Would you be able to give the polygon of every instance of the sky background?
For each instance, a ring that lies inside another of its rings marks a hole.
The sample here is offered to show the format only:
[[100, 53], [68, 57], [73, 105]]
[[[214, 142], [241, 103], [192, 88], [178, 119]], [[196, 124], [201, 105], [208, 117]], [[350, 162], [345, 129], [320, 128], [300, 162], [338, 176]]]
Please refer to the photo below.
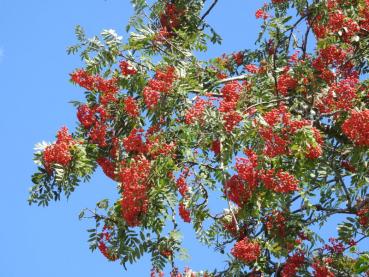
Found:
[[[129, 0], [0, 0], [0, 93], [1, 97], [0, 140], [2, 147], [0, 193], [1, 226], [0, 231], [1, 252], [0, 257], [0, 277], [11, 277], [36, 276], [40, 277], [59, 276], [149, 276], [150, 264], [147, 257], [137, 264], [129, 267], [129, 271], [125, 272], [119, 263], [109, 263], [98, 251], [92, 254], [88, 248], [86, 229], [92, 226], [92, 221], [78, 221], [78, 214], [84, 207], [94, 207], [96, 202], [104, 198], [115, 197], [115, 185], [102, 176], [100, 172], [87, 184], [82, 184], [70, 198], [51, 204], [47, 209], [27, 204], [28, 190], [31, 185], [30, 177], [36, 168], [32, 161], [34, 145], [41, 140], [54, 141], [57, 130], [64, 125], [73, 130], [76, 120], [75, 109], [68, 102], [72, 100], [81, 99], [83, 90], [72, 85], [69, 81], [69, 73], [82, 64], [77, 56], [68, 56], [65, 49], [76, 42], [74, 35], [74, 28], [78, 23], [84, 27], [88, 36], [92, 36], [105, 29], [114, 29], [126, 38], [123, 30], [132, 12]], [[255, 10], [263, 4], [258, 0], [221, 0], [208, 19], [223, 38], [223, 45], [214, 47], [207, 53], [208, 57], [215, 57], [225, 53], [253, 47], [258, 31], [258, 23], [254, 17]], [[184, 236], [184, 243], [190, 250], [192, 257], [186, 264], [197, 270], [221, 264], [223, 258], [215, 255], [213, 251], [200, 246], [192, 240], [193, 234], [190, 227], [186, 226]]]

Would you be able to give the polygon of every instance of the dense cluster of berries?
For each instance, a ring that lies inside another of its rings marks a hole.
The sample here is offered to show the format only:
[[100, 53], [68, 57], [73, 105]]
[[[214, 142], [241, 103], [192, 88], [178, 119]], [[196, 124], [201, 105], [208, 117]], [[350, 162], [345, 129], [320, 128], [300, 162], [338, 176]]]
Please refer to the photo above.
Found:
[[182, 218], [184, 222], [190, 223], [191, 222], [190, 211], [187, 209], [186, 208], [183, 202], [180, 202], [179, 207], [179, 214], [181, 218]]
[[92, 143], [98, 144], [101, 147], [106, 147], [107, 145], [108, 126], [107, 122], [110, 118], [110, 114], [107, 111], [104, 105], [102, 105], [91, 107], [85, 104], [78, 106], [77, 117], [82, 125], [85, 129], [89, 130], [88, 135]]
[[43, 154], [43, 160], [45, 168], [51, 174], [52, 167], [55, 163], [61, 165], [65, 167], [69, 165], [72, 160], [71, 148], [75, 143], [72, 137], [69, 133], [67, 127], [62, 127], [57, 134], [57, 139], [55, 143], [46, 147]]
[[369, 110], [364, 110], [359, 112], [357, 111], [352, 111], [350, 115], [342, 125], [342, 130], [343, 132], [355, 145], [369, 147]]
[[107, 127], [104, 123], [100, 122], [99, 122], [95, 124], [89, 133], [89, 136], [92, 142], [99, 145], [101, 147], [105, 147], [107, 146], [107, 142], [106, 138], [107, 134]]
[[139, 108], [137, 102], [133, 97], [129, 96], [128, 97], [124, 99], [124, 110], [129, 116], [134, 117], [138, 117], [139, 115]]
[[169, 66], [163, 70], [157, 70], [155, 75], [153, 79], [150, 79], [148, 83], [143, 90], [144, 101], [148, 109], [152, 109], [155, 108], [159, 101], [160, 97], [162, 93], [169, 93], [171, 90], [174, 82], [176, 78], [175, 68], [170, 66]]
[[256, 169], [258, 165], [257, 156], [251, 149], [247, 149], [246, 148], [245, 153], [247, 156], [247, 158], [238, 158], [236, 161], [236, 165], [235, 167], [237, 171], [240, 178], [247, 183], [248, 187], [252, 190], [257, 186], [258, 176], [258, 170]]
[[83, 69], [79, 69], [71, 74], [71, 80], [75, 83], [89, 91], [96, 91], [101, 93], [100, 101], [103, 105], [107, 105], [108, 103], [117, 101], [116, 96], [119, 90], [118, 83], [116, 78], [114, 78], [107, 80], [98, 75], [92, 75], [87, 72]]
[[182, 197], [186, 197], [187, 193], [189, 189], [188, 185], [187, 184], [186, 179], [189, 174], [189, 170], [186, 166], [186, 168], [184, 168], [176, 182], [176, 185]]
[[357, 85], [359, 81], [358, 76], [351, 76], [338, 82], [333, 84], [330, 88], [328, 92], [327, 96], [322, 99], [322, 103], [325, 103], [320, 108], [320, 112], [332, 112], [338, 110], [345, 110], [347, 111], [354, 107], [358, 98], [357, 93]]
[[129, 165], [122, 161], [122, 167], [119, 174], [119, 179], [122, 186], [122, 192], [121, 209], [122, 215], [125, 220], [129, 226], [136, 226], [140, 225], [141, 217], [147, 212], [148, 206], [148, 198], [147, 193], [150, 187], [149, 186], [148, 179], [150, 172], [151, 164], [147, 159], [142, 156], [138, 156], [131, 161]]
[[280, 135], [272, 130], [272, 128], [262, 127], [260, 128], [259, 129], [259, 133], [265, 142], [265, 145], [263, 153], [267, 156], [270, 157], [274, 157], [280, 155], [284, 155], [289, 154], [289, 150], [287, 147], [289, 144], [288, 136], [284, 135], [285, 134]]
[[173, 255], [173, 251], [168, 249], [160, 251], [160, 254], [165, 257], [169, 258]]
[[134, 68], [130, 62], [124, 60], [120, 62], [119, 66], [121, 70], [121, 71], [124, 76], [133, 75], [137, 74], [137, 70]]
[[90, 128], [96, 121], [95, 115], [95, 111], [87, 106], [86, 104], [82, 104], [84, 105], [79, 106], [77, 112], [77, 117], [81, 124], [86, 128]]
[[288, 135], [284, 133], [280, 134], [273, 131], [273, 127], [278, 124], [283, 124], [284, 126], [288, 126], [290, 119], [290, 115], [287, 111], [287, 108], [282, 104], [280, 107], [272, 110], [264, 115], [264, 119], [269, 126], [265, 126], [261, 125], [259, 128], [259, 133], [265, 142], [264, 153], [266, 156], [273, 157], [280, 155], [288, 154]]
[[102, 122], [103, 123], [109, 119], [109, 115], [106, 110], [103, 106], [97, 106], [90, 108], [87, 104], [83, 104], [78, 107], [77, 113], [77, 117], [80, 122], [84, 128], [88, 129], [92, 126], [99, 123], [98, 121]]
[[343, 49], [334, 45], [330, 45], [319, 50], [317, 58], [312, 61], [312, 66], [320, 73], [318, 76], [329, 84], [332, 83], [337, 75], [341, 75], [344, 77], [350, 77], [353, 73], [353, 66], [352, 62], [346, 59], [352, 54], [352, 48], [347, 49]]
[[125, 148], [127, 152], [138, 153], [146, 154], [148, 151], [147, 145], [144, 142], [142, 136], [143, 129], [140, 129], [134, 128], [127, 137], [123, 139], [123, 145]]
[[282, 170], [278, 170], [277, 173], [275, 169], [270, 169], [268, 170], [262, 170], [260, 176], [260, 178], [263, 182], [265, 187], [268, 189], [278, 193], [287, 193], [295, 191], [299, 190], [298, 186], [299, 182], [298, 181], [294, 176], [289, 173]]
[[261, 180], [266, 188], [278, 193], [287, 193], [299, 190], [298, 189], [298, 180], [291, 174], [285, 171], [281, 170], [276, 171], [275, 169], [263, 170], [257, 169], [258, 165], [258, 157], [252, 150], [248, 149], [244, 151], [248, 158], [237, 158], [235, 167], [238, 174], [232, 176], [225, 184], [224, 189], [226, 194], [229, 199], [241, 207], [248, 202], [251, 197], [253, 192]]
[[297, 85], [297, 81], [293, 78], [289, 72], [289, 67], [286, 67], [283, 71], [283, 72], [279, 77], [277, 83], [277, 89], [283, 96], [287, 96], [289, 91], [295, 89], [295, 88]]
[[107, 158], [103, 157], [101, 157], [96, 160], [98, 164], [102, 169], [105, 175], [112, 179], [112, 180], [116, 180], [115, 166], [114, 163]]
[[361, 27], [361, 29], [365, 31], [369, 31], [369, 1], [367, 0], [365, 0], [361, 9], [360, 10], [360, 15], [361, 19], [359, 23]]
[[198, 121], [201, 123], [202, 121], [202, 116], [207, 106], [208, 106], [212, 103], [208, 101], [201, 98], [197, 98], [195, 102], [192, 107], [188, 110], [187, 111], [185, 115], [185, 123], [189, 125], [194, 123]]
[[252, 195], [252, 191], [250, 187], [246, 184], [244, 182], [240, 177], [239, 175], [234, 175], [226, 182], [224, 187], [225, 193], [229, 199], [241, 207], [250, 199]]
[[235, 243], [234, 247], [232, 248], [231, 253], [234, 257], [241, 261], [245, 263], [251, 263], [257, 260], [260, 255], [261, 249], [259, 244], [255, 241], [256, 242], [250, 241], [246, 236], [245, 238]]
[[329, 14], [329, 22], [328, 20], [329, 31], [332, 33], [336, 33], [340, 31], [342, 32], [342, 37], [344, 42], [349, 42], [353, 36], [357, 35], [360, 30], [360, 27], [358, 23], [351, 18], [350, 18], [343, 14], [343, 12], [339, 10], [335, 9], [335, 11]]
[[224, 127], [227, 132], [231, 132], [234, 128], [242, 119], [242, 117], [239, 112], [236, 111], [237, 106], [237, 102], [243, 89], [242, 85], [238, 81], [234, 81], [226, 84], [222, 89], [222, 93], [223, 99], [220, 103], [219, 110], [221, 112], [223, 119], [225, 123]]
[[326, 24], [322, 23], [322, 14], [318, 14], [316, 19], [312, 25], [313, 30], [318, 39], [321, 39], [331, 35], [339, 36], [343, 41], [348, 43], [351, 42], [352, 38], [357, 35], [360, 35], [360, 28], [366, 26], [367, 20], [364, 11], [363, 15], [365, 15], [357, 20], [356, 20], [346, 15], [342, 9], [340, 9], [344, 3], [340, 1], [333, 1], [331, 0], [327, 2], [327, 7], [328, 11], [327, 15]]
[[292, 277], [296, 276], [296, 274], [299, 268], [303, 265], [305, 261], [305, 257], [303, 253], [299, 252], [298, 252], [293, 255], [289, 257], [285, 263], [281, 272], [281, 277]]
[[311, 127], [311, 122], [307, 120], [291, 120], [291, 114], [287, 110], [286, 106], [280, 105], [279, 107], [271, 110], [264, 115], [264, 119], [267, 124], [266, 127], [264, 123], [259, 125], [259, 133], [264, 141], [264, 156], [273, 157], [280, 155], [291, 155], [289, 146], [291, 143], [292, 136], [299, 132], [304, 127], [308, 128], [312, 131], [315, 142], [315, 144], [308, 145], [305, 151], [305, 156], [311, 159], [317, 159], [322, 153], [321, 145], [324, 143], [319, 131], [315, 127]]

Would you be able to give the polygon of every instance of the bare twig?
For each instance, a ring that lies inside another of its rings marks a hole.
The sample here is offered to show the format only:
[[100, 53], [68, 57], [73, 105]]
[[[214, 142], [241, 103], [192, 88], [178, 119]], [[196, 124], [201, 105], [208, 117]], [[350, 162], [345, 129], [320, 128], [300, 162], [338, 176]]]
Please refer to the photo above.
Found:
[[209, 15], [212, 10], [216, 5], [218, 1], [219, 0], [214, 0], [213, 2], [206, 12], [202, 15], [201, 20], [202, 21]]

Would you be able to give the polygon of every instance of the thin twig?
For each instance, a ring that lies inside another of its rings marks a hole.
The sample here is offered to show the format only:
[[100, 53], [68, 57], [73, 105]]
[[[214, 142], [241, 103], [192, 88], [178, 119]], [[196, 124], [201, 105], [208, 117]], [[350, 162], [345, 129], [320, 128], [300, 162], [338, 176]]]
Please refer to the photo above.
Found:
[[209, 15], [212, 10], [216, 5], [218, 1], [219, 0], [214, 0], [213, 2], [207, 11], [202, 15], [201, 20], [202, 21]]

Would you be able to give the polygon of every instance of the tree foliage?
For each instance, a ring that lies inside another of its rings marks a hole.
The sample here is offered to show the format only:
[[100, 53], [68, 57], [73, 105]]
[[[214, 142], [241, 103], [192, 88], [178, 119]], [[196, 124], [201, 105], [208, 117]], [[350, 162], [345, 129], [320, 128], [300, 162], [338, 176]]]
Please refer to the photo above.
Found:
[[[51, 201], [70, 196], [80, 183], [88, 181], [97, 167], [101, 167], [106, 176], [117, 183], [117, 199], [104, 199], [96, 204], [96, 208], [83, 210], [79, 217], [95, 219], [94, 228], [88, 230], [91, 250], [99, 249], [108, 260], [119, 261], [123, 266], [135, 262], [146, 253], [151, 254], [152, 276], [159, 275], [168, 263], [172, 268], [172, 276], [182, 276], [176, 267], [176, 258], [186, 254], [182, 246], [180, 227], [191, 223], [199, 241], [225, 255], [227, 262], [222, 266], [197, 272], [186, 269], [185, 276], [362, 276], [369, 270], [369, 253], [359, 249], [357, 244], [369, 236], [368, 154], [369, 144], [369, 84], [367, 80], [369, 52], [369, 0], [273, 0], [257, 10], [255, 15], [262, 23], [255, 50], [243, 50], [205, 61], [198, 59], [195, 54], [221, 42], [221, 38], [205, 20], [219, 1], [191, 0], [131, 0], [135, 13], [127, 26], [127, 39], [123, 40], [114, 30], [103, 30], [99, 36], [88, 38], [80, 25], [76, 27], [77, 44], [68, 49], [68, 54], [79, 54], [85, 65], [71, 73], [71, 81], [85, 90], [85, 103], [75, 101], [79, 125], [72, 134], [63, 126], [53, 144], [40, 144], [34, 157], [39, 170], [33, 175], [29, 203], [45, 206]], [[332, 224], [332, 217], [339, 214], [338, 237], [325, 241], [316, 229]], [[218, 204], [216, 211], [209, 206], [210, 200]]]

